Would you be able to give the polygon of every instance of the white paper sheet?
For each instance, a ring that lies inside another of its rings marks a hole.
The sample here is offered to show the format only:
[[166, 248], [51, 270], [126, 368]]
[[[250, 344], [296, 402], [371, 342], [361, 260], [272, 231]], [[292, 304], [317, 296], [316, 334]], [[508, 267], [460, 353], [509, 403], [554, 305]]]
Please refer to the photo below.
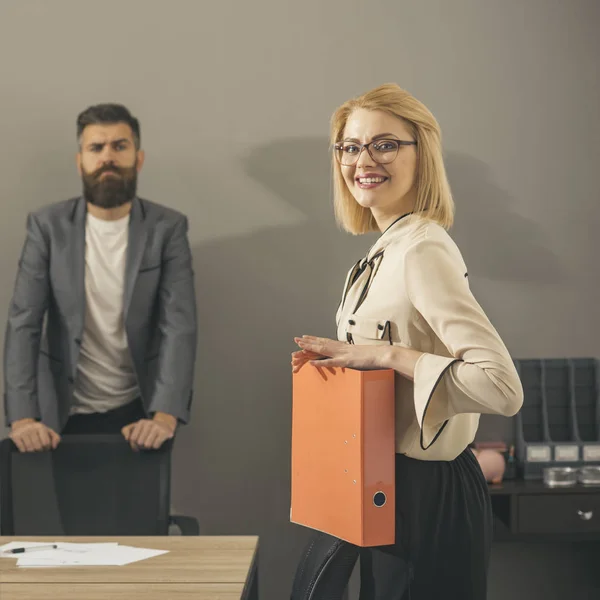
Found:
[[118, 545], [116, 542], [103, 543], [81, 544], [61, 542], [53, 542], [59, 546], [55, 549], [38, 550], [19, 554], [6, 554], [6, 550], [18, 547], [32, 547], [46, 545], [39, 542], [12, 542], [0, 548], [1, 556], [17, 558], [17, 567], [49, 567], [72, 566], [122, 566], [163, 554], [169, 551]]

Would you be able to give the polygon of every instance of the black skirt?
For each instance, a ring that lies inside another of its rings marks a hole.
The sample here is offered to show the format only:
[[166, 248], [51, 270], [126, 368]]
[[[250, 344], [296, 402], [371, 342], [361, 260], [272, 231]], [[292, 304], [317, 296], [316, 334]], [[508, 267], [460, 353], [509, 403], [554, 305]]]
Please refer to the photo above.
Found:
[[423, 461], [396, 454], [396, 541], [395, 545], [360, 549], [361, 600], [485, 600], [487, 592], [487, 575], [492, 539], [492, 511], [488, 488], [478, 463], [469, 448], [452, 461]]

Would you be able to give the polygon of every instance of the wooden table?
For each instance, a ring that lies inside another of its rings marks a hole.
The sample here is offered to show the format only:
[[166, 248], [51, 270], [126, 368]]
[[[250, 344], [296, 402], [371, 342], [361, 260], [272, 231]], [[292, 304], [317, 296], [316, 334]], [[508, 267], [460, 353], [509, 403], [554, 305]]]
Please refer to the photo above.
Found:
[[91, 538], [69, 537], [0, 537], [0, 546], [12, 541], [36, 541], [47, 543], [54, 541], [83, 542], [116, 542], [120, 544], [169, 551], [165, 554], [124, 566], [33, 568], [18, 567], [14, 558], [0, 558], [0, 600], [135, 600], [139, 599], [150, 600], [257, 600], [257, 564], [258, 538], [251, 536], [165, 536], [161, 537], [95, 537]]

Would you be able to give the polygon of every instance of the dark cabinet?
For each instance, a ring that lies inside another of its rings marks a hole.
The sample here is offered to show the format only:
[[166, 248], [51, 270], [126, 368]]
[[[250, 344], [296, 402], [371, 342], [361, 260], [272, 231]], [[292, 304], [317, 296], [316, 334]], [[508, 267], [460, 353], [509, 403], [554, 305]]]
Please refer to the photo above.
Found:
[[600, 533], [600, 492], [596, 494], [565, 494], [523, 495], [519, 496], [517, 502], [518, 519], [517, 517], [518, 534], [562, 534], [585, 533]]
[[587, 487], [579, 485], [567, 488], [549, 488], [540, 481], [517, 480], [505, 482], [499, 485], [490, 485], [490, 491], [495, 518], [494, 540], [498, 541], [537, 540], [545, 539], [559, 541], [600, 540], [600, 487]]

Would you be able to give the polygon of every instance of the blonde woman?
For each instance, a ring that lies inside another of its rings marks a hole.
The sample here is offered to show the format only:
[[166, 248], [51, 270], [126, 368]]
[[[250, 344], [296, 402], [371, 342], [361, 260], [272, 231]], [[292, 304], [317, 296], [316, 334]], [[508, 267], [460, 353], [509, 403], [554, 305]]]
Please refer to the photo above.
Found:
[[361, 600], [429, 600], [436, 598], [484, 600], [492, 531], [491, 505], [484, 477], [468, 445], [473, 441], [481, 414], [515, 415], [523, 403], [522, 387], [508, 350], [469, 289], [468, 271], [459, 250], [447, 232], [453, 221], [454, 206], [442, 158], [440, 127], [434, 117], [422, 103], [396, 85], [385, 84], [343, 104], [334, 113], [331, 126], [335, 214], [340, 225], [353, 235], [376, 231], [382, 233], [366, 255], [349, 271], [337, 315], [337, 341], [306, 335], [294, 339], [301, 349], [291, 355], [294, 373], [308, 363], [325, 367], [346, 367], [360, 369], [394, 369], [396, 373], [396, 543], [392, 546], [360, 550]]

